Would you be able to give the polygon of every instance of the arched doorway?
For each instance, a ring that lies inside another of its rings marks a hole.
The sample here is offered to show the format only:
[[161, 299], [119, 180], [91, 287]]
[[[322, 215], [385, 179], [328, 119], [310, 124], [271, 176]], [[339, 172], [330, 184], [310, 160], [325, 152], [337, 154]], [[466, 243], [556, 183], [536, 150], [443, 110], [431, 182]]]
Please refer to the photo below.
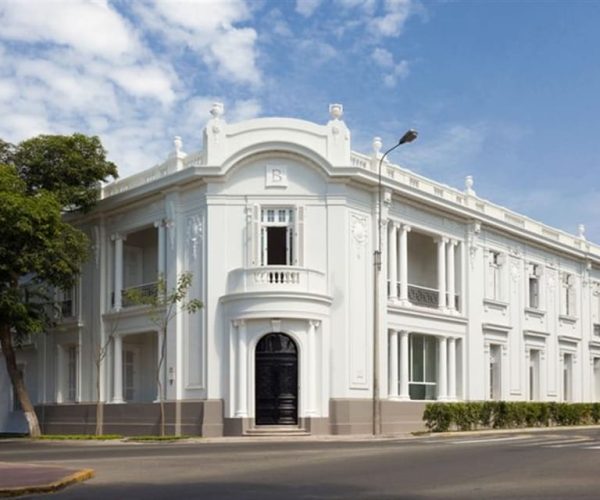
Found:
[[271, 333], [264, 336], [257, 344], [255, 356], [255, 403], [256, 413], [255, 424], [260, 425], [297, 425], [298, 417], [298, 355], [296, 343], [288, 336], [282, 333]]

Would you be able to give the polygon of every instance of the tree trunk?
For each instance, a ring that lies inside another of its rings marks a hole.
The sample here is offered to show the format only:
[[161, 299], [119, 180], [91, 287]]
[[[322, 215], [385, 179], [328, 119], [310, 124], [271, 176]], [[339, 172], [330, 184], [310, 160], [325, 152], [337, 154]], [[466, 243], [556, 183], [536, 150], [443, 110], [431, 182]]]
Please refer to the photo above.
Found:
[[10, 378], [13, 389], [18, 398], [29, 428], [29, 433], [31, 437], [39, 437], [41, 434], [39, 423], [25, 385], [23, 378], [22, 373], [18, 368], [12, 341], [11, 329], [9, 325], [3, 324], [0, 327], [0, 344], [6, 363], [7, 370]]
[[162, 377], [161, 376], [162, 366], [164, 362], [166, 345], [166, 327], [158, 334], [162, 336], [162, 341], [160, 357], [158, 364], [157, 371], [157, 380], [159, 397], [160, 415], [160, 436], [163, 437], [165, 436], [165, 410], [164, 405]]

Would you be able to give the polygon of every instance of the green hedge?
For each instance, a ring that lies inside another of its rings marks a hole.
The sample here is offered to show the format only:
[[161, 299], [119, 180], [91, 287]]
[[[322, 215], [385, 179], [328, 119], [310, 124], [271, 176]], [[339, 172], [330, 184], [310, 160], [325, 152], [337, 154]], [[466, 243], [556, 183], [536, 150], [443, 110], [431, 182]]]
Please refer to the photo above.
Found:
[[443, 432], [451, 430], [500, 429], [573, 425], [583, 425], [598, 424], [600, 420], [600, 403], [515, 402], [496, 401], [486, 402], [440, 403], [427, 404], [423, 417], [428, 430], [435, 432]]

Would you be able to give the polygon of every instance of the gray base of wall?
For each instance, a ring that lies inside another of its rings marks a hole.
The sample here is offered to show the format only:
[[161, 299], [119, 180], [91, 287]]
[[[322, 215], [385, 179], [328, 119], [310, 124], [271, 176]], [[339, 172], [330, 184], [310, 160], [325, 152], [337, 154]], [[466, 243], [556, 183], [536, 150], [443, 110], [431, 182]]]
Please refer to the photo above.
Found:
[[[223, 436], [223, 402], [219, 400], [165, 402], [165, 435], [211, 436]], [[127, 436], [152, 435], [160, 435], [160, 403], [129, 403], [125, 404], [103, 404], [103, 434], [119, 434]], [[36, 411], [44, 434], [94, 434], [96, 426], [96, 404], [50, 404], [37, 406]]]
[[[371, 399], [330, 399], [330, 434], [371, 434], [373, 430], [373, 403]], [[381, 407], [381, 429], [383, 434], [389, 434], [426, 431], [422, 418], [426, 403], [422, 402], [382, 400], [380, 403]]]
[[[170, 435], [183, 435], [208, 437], [229, 436], [240, 436], [255, 428], [253, 418], [224, 418], [224, 406], [222, 400], [204, 400], [199, 401], [165, 402], [165, 434]], [[342, 434], [372, 434], [372, 401], [368, 399], [332, 399], [329, 406], [330, 418], [312, 417], [300, 418], [298, 427], [313, 435]], [[127, 436], [146, 435], [158, 435], [160, 431], [160, 409], [158, 403], [129, 403], [125, 404], [103, 404], [104, 418], [103, 434], [119, 434]], [[96, 422], [96, 404], [48, 404], [35, 407], [44, 434], [94, 434]], [[389, 434], [422, 431], [426, 429], [422, 420], [425, 403], [383, 400], [381, 404], [382, 426], [382, 434]]]

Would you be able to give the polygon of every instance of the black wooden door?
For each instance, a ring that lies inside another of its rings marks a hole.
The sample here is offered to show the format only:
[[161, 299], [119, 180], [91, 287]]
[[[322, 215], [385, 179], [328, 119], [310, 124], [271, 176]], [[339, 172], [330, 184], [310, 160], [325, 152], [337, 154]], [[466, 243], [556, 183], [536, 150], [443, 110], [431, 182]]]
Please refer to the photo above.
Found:
[[256, 425], [297, 425], [297, 414], [298, 386], [297, 348], [293, 340], [287, 335], [280, 333], [272, 333], [263, 337], [256, 346], [255, 373], [256, 419]]

